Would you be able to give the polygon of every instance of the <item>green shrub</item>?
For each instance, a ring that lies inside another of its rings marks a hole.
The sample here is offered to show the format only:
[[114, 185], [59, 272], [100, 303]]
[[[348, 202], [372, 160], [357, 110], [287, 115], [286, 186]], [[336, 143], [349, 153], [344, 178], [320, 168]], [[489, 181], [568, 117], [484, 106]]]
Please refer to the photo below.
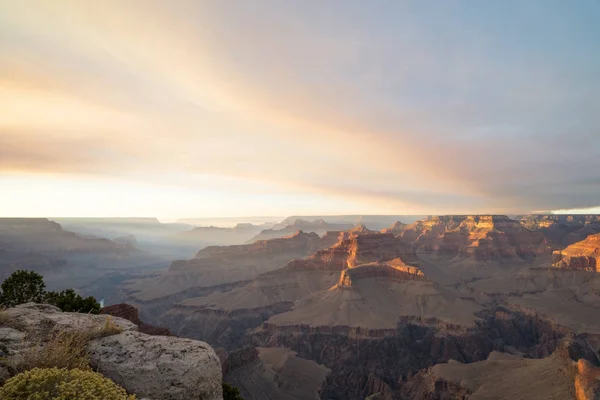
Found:
[[0, 398], [4, 400], [129, 400], [136, 400], [135, 395], [128, 395], [124, 389], [98, 373], [88, 370], [48, 368], [44, 369], [36, 368], [19, 374], [8, 380], [0, 390]]
[[48, 292], [46, 295], [46, 302], [56, 306], [65, 312], [74, 312], [98, 314], [101, 307], [94, 297], [92, 296], [85, 298], [78, 294], [72, 289], [68, 289], [60, 292]]
[[45, 284], [41, 275], [32, 271], [18, 270], [10, 275], [1, 285], [0, 303], [7, 307], [13, 307], [17, 305], [29, 302], [43, 302], [45, 295]]
[[223, 395], [223, 399], [226, 400], [244, 400], [239, 391], [236, 387], [232, 386], [225, 382], [222, 382]]

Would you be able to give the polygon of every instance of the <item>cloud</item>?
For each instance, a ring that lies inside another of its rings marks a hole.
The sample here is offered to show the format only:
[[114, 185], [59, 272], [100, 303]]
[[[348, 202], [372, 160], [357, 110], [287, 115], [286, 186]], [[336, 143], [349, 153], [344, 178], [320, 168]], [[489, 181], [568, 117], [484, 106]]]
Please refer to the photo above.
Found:
[[[600, 128], [600, 82], [595, 78], [600, 62], [588, 37], [600, 37], [587, 18], [567, 10], [551, 10], [542, 3], [527, 7], [514, 3], [474, 10], [389, 3], [379, 8], [349, 1], [315, 5], [302, 2], [229, 3], [215, 2], [106, 1], [94, 4], [66, 1], [58, 3], [0, 1], [0, 80], [0, 107], [7, 111], [0, 116], [0, 169], [49, 174], [82, 173], [116, 177], [129, 174], [154, 183], [177, 175], [182, 186], [204, 173], [261, 182], [291, 193], [300, 191], [379, 204], [387, 209], [454, 212], [567, 208], [596, 206], [599, 198]], [[490, 23], [487, 12], [499, 16]]]

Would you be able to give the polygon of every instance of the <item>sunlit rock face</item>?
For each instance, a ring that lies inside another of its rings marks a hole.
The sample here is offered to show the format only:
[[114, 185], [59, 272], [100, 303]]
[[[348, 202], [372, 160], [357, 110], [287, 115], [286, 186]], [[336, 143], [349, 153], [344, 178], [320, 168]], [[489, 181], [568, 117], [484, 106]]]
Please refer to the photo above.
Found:
[[562, 250], [558, 250], [553, 253], [553, 266], [557, 268], [600, 272], [600, 234], [597, 234], [589, 236], [584, 240], [571, 245]]
[[438, 216], [416, 222], [404, 229], [400, 236], [404, 241], [412, 245], [415, 250], [429, 252], [446, 256], [461, 256], [481, 260], [509, 258], [518, 258], [530, 260], [539, 255], [550, 253], [551, 249], [542, 232], [535, 232], [523, 227], [520, 223], [505, 216], [497, 215], [476, 215], [474, 216]]

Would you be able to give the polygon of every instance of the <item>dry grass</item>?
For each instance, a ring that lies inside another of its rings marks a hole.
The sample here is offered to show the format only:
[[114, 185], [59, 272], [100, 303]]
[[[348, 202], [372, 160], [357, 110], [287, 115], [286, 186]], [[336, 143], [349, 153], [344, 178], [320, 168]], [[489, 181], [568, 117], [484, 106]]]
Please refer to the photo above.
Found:
[[7, 325], [10, 320], [11, 319], [9, 314], [6, 310], [2, 309], [0, 309], [0, 326]]
[[89, 355], [87, 349], [87, 345], [91, 340], [120, 333], [123, 329], [115, 323], [109, 315], [103, 324], [85, 329], [63, 330], [55, 329], [44, 338], [40, 339], [37, 344], [23, 351], [18, 358], [12, 360], [10, 368], [14, 374], [36, 368], [86, 369], [89, 369]]

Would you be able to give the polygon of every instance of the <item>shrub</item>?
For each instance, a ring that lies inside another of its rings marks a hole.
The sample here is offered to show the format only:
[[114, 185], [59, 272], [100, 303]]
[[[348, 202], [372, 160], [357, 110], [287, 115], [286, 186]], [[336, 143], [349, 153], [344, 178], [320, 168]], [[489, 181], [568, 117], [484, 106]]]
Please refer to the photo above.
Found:
[[225, 382], [222, 382], [223, 395], [223, 399], [226, 400], [244, 400], [239, 391], [236, 387], [232, 386]]
[[124, 389], [100, 374], [89, 370], [82, 370], [74, 369], [70, 370], [55, 368], [36, 368], [19, 374], [8, 380], [0, 390], [0, 398], [4, 400], [21, 400], [25, 399], [44, 400], [136, 400], [135, 395], [128, 395]]
[[100, 305], [93, 296], [85, 298], [78, 294], [72, 289], [68, 289], [60, 292], [48, 292], [46, 295], [46, 302], [56, 306], [65, 312], [74, 312], [98, 314], [100, 311]]
[[18, 270], [10, 275], [1, 285], [0, 303], [7, 307], [13, 307], [17, 305], [29, 302], [43, 302], [45, 295], [45, 284], [41, 275], [32, 271]]

